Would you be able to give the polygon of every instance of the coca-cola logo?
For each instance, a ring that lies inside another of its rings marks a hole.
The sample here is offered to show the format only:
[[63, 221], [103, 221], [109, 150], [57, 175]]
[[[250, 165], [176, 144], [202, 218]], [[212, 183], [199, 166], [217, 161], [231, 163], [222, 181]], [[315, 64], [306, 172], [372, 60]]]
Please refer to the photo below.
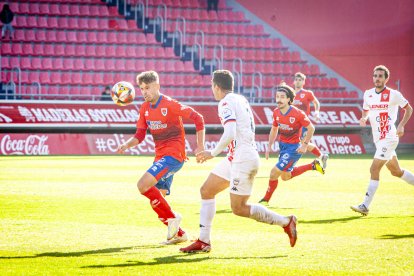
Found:
[[30, 135], [25, 138], [21, 139], [17, 139], [13, 138], [9, 135], [5, 135], [1, 140], [0, 145], [0, 150], [2, 155], [49, 155], [49, 147], [45, 143], [48, 138], [46, 135]]

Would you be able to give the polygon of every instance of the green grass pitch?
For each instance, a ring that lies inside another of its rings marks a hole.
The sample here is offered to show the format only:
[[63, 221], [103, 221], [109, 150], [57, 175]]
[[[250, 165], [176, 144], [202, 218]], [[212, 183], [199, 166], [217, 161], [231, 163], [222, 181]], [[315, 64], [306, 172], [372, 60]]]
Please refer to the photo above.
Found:
[[[166, 227], [158, 221], [146, 198], [137, 193], [136, 182], [153, 161], [152, 157], [114, 156], [6, 157], [2, 156], [0, 162], [0, 275], [176, 275], [212, 274], [221, 275], [410, 275], [414, 275], [414, 187], [390, 175], [385, 168], [382, 173], [380, 185], [366, 218], [351, 211], [348, 206], [362, 202], [368, 182], [371, 156], [332, 157], [329, 161], [326, 175], [308, 172], [288, 182], [281, 181], [269, 207], [282, 215], [295, 214], [298, 218], [298, 242], [294, 248], [290, 248], [287, 236], [280, 227], [260, 223], [233, 215], [230, 208], [228, 190], [217, 196], [217, 213], [213, 223], [212, 252], [208, 254], [181, 254], [178, 250], [182, 245], [160, 246], [166, 235]], [[183, 214], [182, 227], [194, 238], [198, 238], [199, 210], [200, 205], [199, 188], [211, 169], [221, 157], [199, 165], [192, 156], [180, 172], [176, 173], [171, 196], [167, 197], [174, 210]], [[275, 161], [275, 157], [267, 162], [263, 157], [261, 167], [255, 182], [250, 202], [257, 202], [263, 195], [267, 186], [269, 172]], [[414, 156], [400, 156], [400, 164], [414, 172]], [[304, 164], [312, 161], [309, 155], [298, 162]]]

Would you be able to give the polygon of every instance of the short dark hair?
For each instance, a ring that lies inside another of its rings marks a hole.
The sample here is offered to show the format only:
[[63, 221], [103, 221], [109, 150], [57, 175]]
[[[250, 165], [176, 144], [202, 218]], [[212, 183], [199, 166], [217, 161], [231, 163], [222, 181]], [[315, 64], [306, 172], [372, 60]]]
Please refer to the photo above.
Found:
[[154, 82], [159, 83], [159, 77], [157, 72], [153, 71], [146, 71], [137, 75], [137, 81], [138, 85], [141, 85], [142, 83], [149, 84]]
[[292, 104], [296, 95], [294, 89], [286, 84], [284, 83], [283, 83], [278, 86], [277, 87], [276, 92], [285, 92], [287, 97], [290, 99], [289, 104], [290, 105]]
[[373, 71], [374, 72], [379, 70], [380, 71], [384, 71], [385, 77], [387, 79], [388, 79], [390, 75], [390, 71], [389, 70], [386, 66], [383, 65], [379, 65], [375, 67]]
[[296, 72], [298, 73], [295, 73], [294, 77], [297, 78], [298, 77], [304, 80], [306, 80], [306, 75], [300, 72]]
[[226, 70], [217, 70], [213, 72], [213, 76], [212, 80], [214, 84], [215, 84], [222, 89], [226, 91], [233, 91], [234, 89], [234, 79], [233, 75], [230, 71]]

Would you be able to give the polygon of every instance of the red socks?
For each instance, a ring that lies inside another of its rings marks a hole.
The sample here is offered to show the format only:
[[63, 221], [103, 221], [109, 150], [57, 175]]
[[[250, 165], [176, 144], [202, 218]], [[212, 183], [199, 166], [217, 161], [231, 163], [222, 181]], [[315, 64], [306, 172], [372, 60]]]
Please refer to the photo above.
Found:
[[268, 201], [269, 201], [278, 185], [278, 180], [269, 180], [269, 183], [268, 188], [266, 192], [265, 197], [264, 196], [263, 200]]
[[[160, 191], [154, 186], [153, 186], [144, 193], [142, 194], [150, 200], [151, 207], [152, 207], [154, 211], [158, 214], [158, 218], [166, 225], [168, 225], [169, 224], [165, 221], [169, 218], [175, 218], [175, 216], [171, 209], [171, 208], [168, 203], [162, 195]], [[178, 234], [178, 236], [182, 236], [185, 232], [180, 228]]]
[[292, 178], [302, 174], [303, 173], [309, 170], [313, 170], [313, 163], [311, 163], [309, 164], [296, 167], [294, 167], [293, 171], [292, 169], [291, 176]]
[[321, 153], [318, 147], [316, 145], [313, 150], [310, 152], [313, 154], [318, 158], [321, 156]]
[[171, 209], [171, 208], [168, 203], [157, 188], [153, 186], [144, 193], [142, 194], [150, 200], [150, 202], [151, 206], [156, 213], [157, 213], [159, 218], [167, 219], [170, 218], [175, 218], [175, 216]]

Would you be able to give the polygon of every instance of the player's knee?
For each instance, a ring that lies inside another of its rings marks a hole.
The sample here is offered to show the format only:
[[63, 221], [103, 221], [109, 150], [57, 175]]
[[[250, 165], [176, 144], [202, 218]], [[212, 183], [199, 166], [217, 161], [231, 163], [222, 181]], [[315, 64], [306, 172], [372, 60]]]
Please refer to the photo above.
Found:
[[390, 169], [391, 174], [396, 177], [401, 177], [403, 175], [403, 171], [400, 169]]
[[380, 172], [380, 168], [376, 166], [372, 166], [371, 165], [370, 170], [371, 175], [379, 175]]
[[238, 216], [244, 216], [243, 214], [243, 210], [242, 206], [238, 205], [236, 205], [232, 204], [231, 206], [233, 214], [234, 214]]
[[287, 174], [282, 174], [281, 177], [282, 180], [285, 181], [290, 180], [291, 179], [291, 175]]
[[148, 187], [147, 186], [143, 181], [139, 180], [137, 183], [137, 187], [140, 193], [143, 194], [150, 188]]
[[280, 175], [279, 170], [275, 167], [271, 170], [270, 175], [270, 179], [272, 180], [276, 180]]

